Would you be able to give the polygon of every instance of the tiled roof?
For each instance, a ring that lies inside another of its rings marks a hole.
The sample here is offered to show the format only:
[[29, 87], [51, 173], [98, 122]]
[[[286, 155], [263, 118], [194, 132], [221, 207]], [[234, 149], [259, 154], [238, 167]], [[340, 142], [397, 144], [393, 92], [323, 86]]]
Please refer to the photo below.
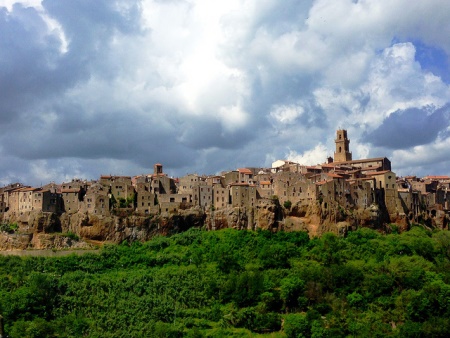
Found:
[[449, 176], [441, 175], [443, 176], [436, 175], [432, 176], [434, 175], [430, 175], [423, 178], [426, 179], [431, 179], [446, 180], [450, 180], [450, 177]]
[[238, 169], [237, 169], [239, 173], [248, 174], [252, 174], [252, 171], [246, 168], [240, 168]]

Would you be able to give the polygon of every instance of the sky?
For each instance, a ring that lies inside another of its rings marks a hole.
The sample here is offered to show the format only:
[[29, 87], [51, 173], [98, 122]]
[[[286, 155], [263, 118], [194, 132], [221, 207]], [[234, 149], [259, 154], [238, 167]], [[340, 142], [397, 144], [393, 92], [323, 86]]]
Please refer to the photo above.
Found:
[[96, 179], [102, 174], [135, 175], [152, 173], [155, 162], [163, 164], [165, 173], [175, 177], [190, 173], [211, 174], [243, 167], [270, 167], [275, 160], [286, 159], [309, 165], [321, 163], [334, 154], [336, 129], [347, 129], [353, 158], [388, 157], [397, 175], [450, 175], [450, 1], [370, 0], [90, 0], [0, 0], [0, 185], [17, 182], [33, 185], [69, 181], [73, 178]]

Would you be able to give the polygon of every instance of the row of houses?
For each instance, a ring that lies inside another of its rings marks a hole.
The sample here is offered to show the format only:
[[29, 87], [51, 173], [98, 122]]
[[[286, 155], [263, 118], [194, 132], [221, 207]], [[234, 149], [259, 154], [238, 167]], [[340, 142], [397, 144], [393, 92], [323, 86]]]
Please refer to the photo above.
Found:
[[338, 130], [336, 138], [336, 150], [334, 159], [329, 157], [325, 163], [314, 166], [306, 166], [290, 161], [275, 161], [270, 168], [241, 168], [210, 176], [191, 174], [177, 178], [173, 178], [164, 173], [162, 164], [155, 164], [152, 174], [133, 176], [102, 175], [97, 181], [85, 181], [76, 179], [59, 185], [52, 183], [38, 188], [26, 186], [18, 183], [9, 185], [0, 189], [0, 213], [7, 217], [33, 211], [60, 213], [74, 213], [81, 212], [105, 217], [121, 209], [126, 209], [140, 215], [177, 212], [191, 207], [199, 207], [205, 210], [218, 210], [230, 207], [236, 207], [248, 209], [255, 208], [263, 201], [269, 199], [279, 201], [281, 205], [308, 205], [318, 201], [324, 209], [340, 207], [345, 209], [366, 208], [374, 204], [380, 206], [390, 214], [411, 214], [415, 217], [425, 208], [448, 209], [448, 194], [450, 179], [446, 176], [432, 176], [421, 179], [414, 177], [397, 178], [387, 158], [377, 158], [352, 160], [346, 130]]
[[57, 185], [53, 183], [38, 188], [15, 184], [0, 189], [1, 213], [8, 215], [21, 215], [26, 212], [37, 211], [69, 214], [78, 212], [106, 216], [116, 209], [129, 209], [138, 214], [153, 214], [163, 212], [172, 212], [196, 206], [206, 210], [210, 209], [217, 210], [230, 207], [254, 208], [264, 199], [277, 199], [282, 203], [289, 201], [294, 204], [306, 204], [319, 200], [327, 205], [337, 203], [346, 207], [365, 207], [377, 201], [378, 196], [375, 192], [381, 189], [385, 192], [381, 196], [390, 207], [389, 196], [394, 196], [396, 191], [395, 174], [391, 171], [366, 172], [353, 167], [324, 165], [311, 167], [293, 166], [287, 160], [284, 167], [260, 168], [242, 168], [211, 176], [191, 174], [178, 178], [171, 178], [163, 172], [161, 164], [155, 164], [153, 174], [136, 176], [124, 176], [102, 175], [98, 181], [85, 181], [76, 179]]

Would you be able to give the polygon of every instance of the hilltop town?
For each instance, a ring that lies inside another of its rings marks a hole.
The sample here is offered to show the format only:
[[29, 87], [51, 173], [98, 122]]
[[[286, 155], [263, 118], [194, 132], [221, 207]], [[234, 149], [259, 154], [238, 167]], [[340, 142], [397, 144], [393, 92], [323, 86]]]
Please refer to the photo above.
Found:
[[[270, 168], [240, 168], [212, 176], [192, 174], [177, 178], [170, 177], [164, 173], [162, 164], [155, 164], [151, 174], [136, 176], [124, 176], [102, 175], [99, 180], [87, 181], [77, 179], [59, 184], [51, 183], [41, 187], [30, 187], [16, 182], [0, 189], [0, 214], [3, 232], [0, 237], [0, 249], [52, 247], [58, 239], [57, 233], [72, 234], [81, 239], [118, 242], [125, 239], [145, 240], [159, 233], [164, 234], [183, 230], [191, 226], [200, 226], [211, 230], [229, 227], [241, 229], [306, 230], [314, 237], [326, 231], [341, 233], [364, 226], [391, 232], [394, 228], [407, 229], [412, 222], [419, 222], [431, 227], [446, 228], [448, 220], [450, 176], [398, 177], [391, 169], [391, 161], [385, 157], [353, 160], [349, 140], [346, 130], [337, 130], [334, 156], [327, 159], [326, 163], [310, 166], [284, 160], [275, 161]], [[62, 246], [73, 245], [65, 241]]]

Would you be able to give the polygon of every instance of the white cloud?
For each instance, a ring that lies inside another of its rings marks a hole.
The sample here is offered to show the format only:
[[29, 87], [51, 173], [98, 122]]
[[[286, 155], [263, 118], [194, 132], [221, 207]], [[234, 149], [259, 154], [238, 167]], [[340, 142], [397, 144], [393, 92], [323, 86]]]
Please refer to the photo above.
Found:
[[270, 116], [274, 119], [276, 123], [285, 124], [290, 124], [294, 122], [300, 116], [304, 113], [304, 108], [298, 105], [276, 105], [270, 112]]
[[329, 151], [323, 144], [320, 143], [312, 149], [304, 152], [302, 154], [298, 154], [296, 151], [290, 150], [287, 155], [287, 159], [294, 162], [299, 163], [303, 165], [313, 165], [320, 164], [325, 162]]

